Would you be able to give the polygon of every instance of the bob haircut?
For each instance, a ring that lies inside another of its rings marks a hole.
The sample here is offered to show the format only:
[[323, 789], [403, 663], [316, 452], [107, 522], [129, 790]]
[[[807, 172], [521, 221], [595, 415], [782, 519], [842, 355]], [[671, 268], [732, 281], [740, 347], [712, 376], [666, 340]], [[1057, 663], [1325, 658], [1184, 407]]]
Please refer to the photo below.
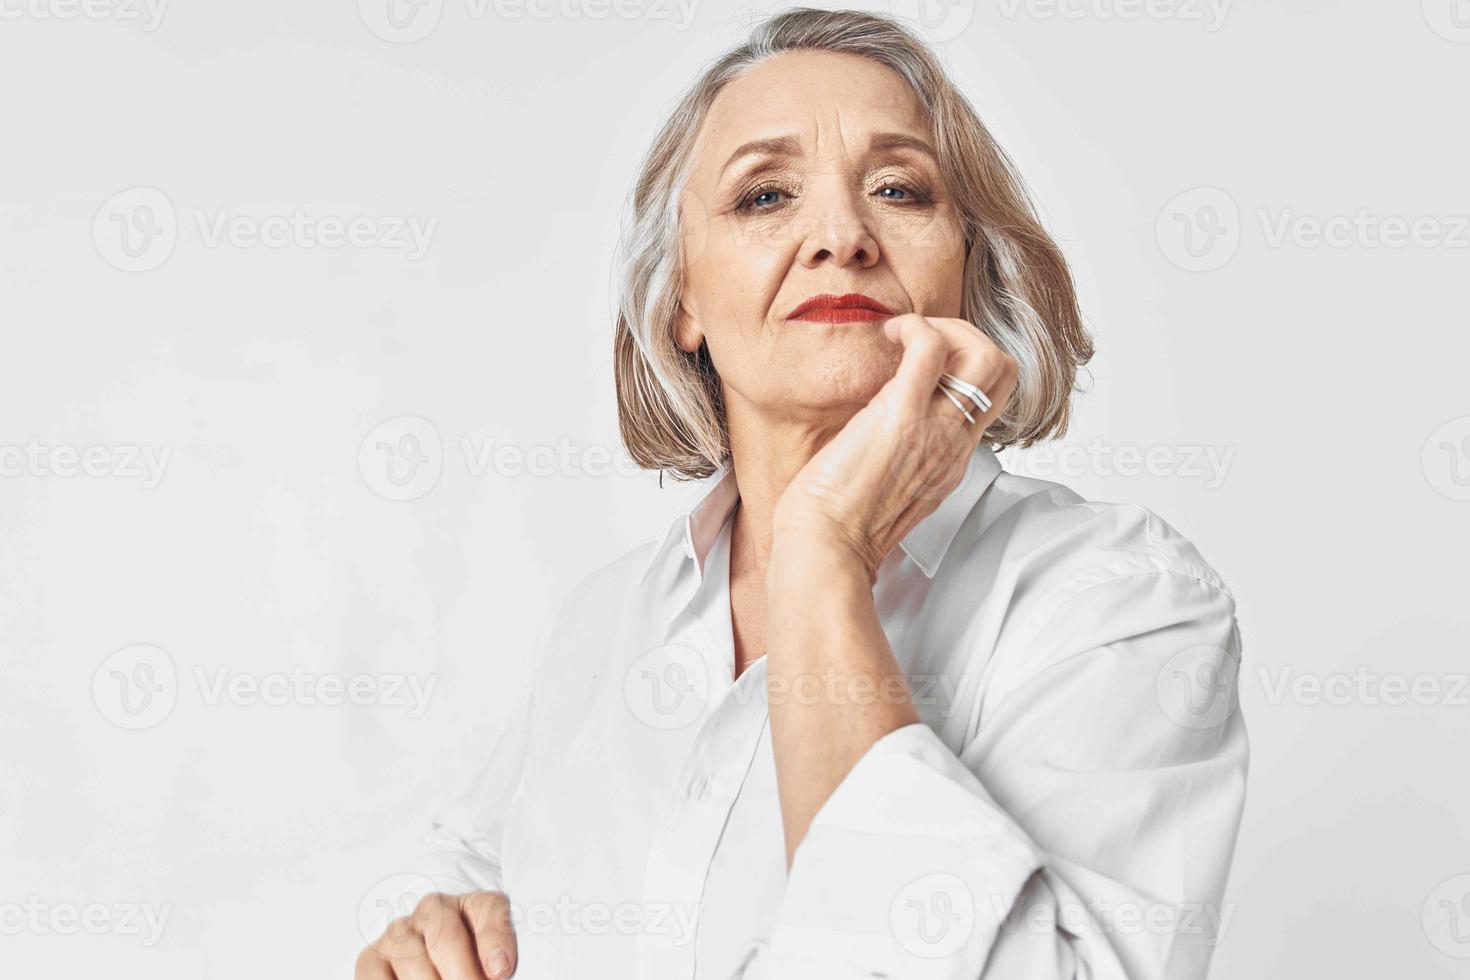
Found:
[[729, 82], [776, 54], [802, 49], [855, 54], [890, 68], [908, 83], [928, 112], [942, 176], [964, 231], [966, 251], [961, 317], [980, 328], [1021, 366], [1016, 392], [984, 436], [994, 447], [1025, 446], [1066, 433], [1077, 372], [1094, 354], [1091, 340], [1082, 324], [1073, 282], [1061, 250], [1045, 231], [1015, 167], [925, 43], [893, 18], [863, 12], [792, 7], [759, 25], [746, 42], [715, 61], [681, 99], [661, 129], [643, 161], [624, 218], [617, 260], [619, 300], [614, 343], [614, 369], [621, 437], [631, 457], [643, 468], [669, 471], [675, 480], [707, 477], [728, 459], [729, 449], [720, 382], [706, 344], [692, 354], [679, 347], [674, 337], [684, 276], [679, 205], [698, 133], [713, 102]]

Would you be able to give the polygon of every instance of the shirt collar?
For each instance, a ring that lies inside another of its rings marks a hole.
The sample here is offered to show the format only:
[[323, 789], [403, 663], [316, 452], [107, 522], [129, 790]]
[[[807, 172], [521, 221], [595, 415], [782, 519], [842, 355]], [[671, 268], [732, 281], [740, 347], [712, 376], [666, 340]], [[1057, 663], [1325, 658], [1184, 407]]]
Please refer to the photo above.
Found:
[[[935, 575], [963, 521], [1002, 470], [1001, 464], [990, 447], [981, 442], [970, 458], [964, 478], [936, 509], [917, 524], [899, 544], [905, 553], [930, 579]], [[718, 470], [696, 485], [642, 572], [640, 584], [663, 557], [674, 547], [682, 547], [685, 558], [694, 561], [698, 576], [702, 579], [705, 559], [737, 502], [739, 496], [732, 465], [728, 460]]]

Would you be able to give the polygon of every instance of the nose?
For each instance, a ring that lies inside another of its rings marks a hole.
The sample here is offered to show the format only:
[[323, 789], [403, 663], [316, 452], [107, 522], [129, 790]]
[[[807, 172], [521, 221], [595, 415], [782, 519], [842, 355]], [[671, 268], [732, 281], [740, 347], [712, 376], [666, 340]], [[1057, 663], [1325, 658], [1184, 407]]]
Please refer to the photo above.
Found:
[[866, 213], [850, 188], [840, 187], [821, 192], [813, 191], [809, 197], [809, 203], [800, 216], [796, 232], [800, 240], [798, 260], [804, 267], [815, 268], [823, 262], [831, 261], [840, 266], [854, 264], [861, 268], [869, 268], [879, 260], [879, 246], [870, 224], [872, 216]]

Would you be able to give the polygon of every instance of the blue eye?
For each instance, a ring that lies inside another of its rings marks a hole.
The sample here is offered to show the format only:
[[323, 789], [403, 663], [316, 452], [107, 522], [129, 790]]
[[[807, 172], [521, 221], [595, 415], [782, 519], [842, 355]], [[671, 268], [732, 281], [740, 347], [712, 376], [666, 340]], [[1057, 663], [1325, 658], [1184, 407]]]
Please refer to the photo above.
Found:
[[[776, 211], [783, 203], [782, 198], [790, 199], [796, 196], [787, 188], [771, 185], [764, 185], [754, 189], [744, 196], [734, 208], [735, 212], [745, 214]], [[875, 193], [881, 199], [909, 207], [924, 205], [931, 201], [925, 189], [906, 184], [889, 183]]]
[[743, 198], [736, 206], [735, 211], [748, 213], [757, 211], [770, 210], [779, 202], [773, 198], [779, 195], [787, 193], [783, 188], [767, 185], [753, 190]]
[[[902, 202], [907, 206], [926, 206], [931, 204], [935, 201], [927, 188], [921, 184], [914, 184], [892, 183], [880, 188], [878, 193], [883, 199], [898, 203]], [[888, 191], [897, 191], [897, 195], [888, 195]]]

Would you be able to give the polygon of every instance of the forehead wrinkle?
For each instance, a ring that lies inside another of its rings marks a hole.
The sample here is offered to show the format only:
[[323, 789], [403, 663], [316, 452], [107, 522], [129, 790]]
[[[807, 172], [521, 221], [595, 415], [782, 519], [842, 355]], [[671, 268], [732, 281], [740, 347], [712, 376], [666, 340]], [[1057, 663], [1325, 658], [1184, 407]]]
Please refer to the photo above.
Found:
[[[707, 139], [713, 134], [750, 132], [755, 139], [789, 134], [805, 145], [813, 134], [818, 157], [847, 157], [849, 137], [843, 99], [858, 101], [857, 119], [877, 114], [874, 131], [906, 132], [927, 139], [927, 128], [918, 117], [920, 105], [915, 94], [901, 78], [886, 72], [881, 83], [862, 68], [854, 66], [859, 75], [854, 84], [839, 85], [829, 72], [796, 72], [811, 84], [799, 98], [785, 71], [780, 73], [761, 72], [770, 63], [739, 79], [718, 96], [706, 118], [699, 137], [696, 166], [718, 183], [726, 176], [725, 155], [749, 140], [736, 137], [722, 142], [718, 148]], [[829, 130], [837, 145], [835, 152], [823, 152]], [[822, 120], [826, 117], [835, 118], [835, 127], [827, 126]], [[775, 75], [772, 82], [765, 81], [765, 75]]]

